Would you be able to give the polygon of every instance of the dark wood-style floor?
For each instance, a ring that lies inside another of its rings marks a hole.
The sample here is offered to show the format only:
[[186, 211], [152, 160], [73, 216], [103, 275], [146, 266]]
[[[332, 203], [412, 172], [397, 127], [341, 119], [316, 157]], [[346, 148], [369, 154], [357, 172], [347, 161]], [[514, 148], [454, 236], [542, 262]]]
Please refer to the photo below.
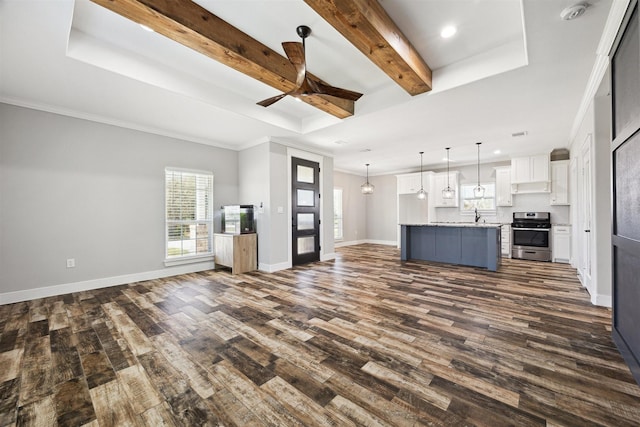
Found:
[[413, 262], [400, 263], [397, 249], [373, 244], [339, 249], [337, 259], [271, 274], [256, 272], [232, 277], [228, 271], [207, 272], [0, 306], [0, 425], [120, 426], [131, 425], [319, 426], [508, 425], [524, 426], [640, 426], [640, 392], [610, 338], [610, 310], [593, 306], [568, 265], [506, 260], [498, 273], [472, 268]]

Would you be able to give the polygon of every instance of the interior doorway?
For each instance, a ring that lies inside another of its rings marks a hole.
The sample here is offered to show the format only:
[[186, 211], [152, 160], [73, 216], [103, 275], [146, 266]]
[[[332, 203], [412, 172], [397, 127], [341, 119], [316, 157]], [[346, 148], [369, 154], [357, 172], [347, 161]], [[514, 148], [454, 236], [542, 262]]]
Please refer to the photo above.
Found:
[[292, 238], [291, 242], [292, 252], [292, 264], [297, 265], [320, 260], [320, 186], [319, 182], [320, 172], [320, 167], [319, 163], [299, 158], [291, 157], [291, 198]]

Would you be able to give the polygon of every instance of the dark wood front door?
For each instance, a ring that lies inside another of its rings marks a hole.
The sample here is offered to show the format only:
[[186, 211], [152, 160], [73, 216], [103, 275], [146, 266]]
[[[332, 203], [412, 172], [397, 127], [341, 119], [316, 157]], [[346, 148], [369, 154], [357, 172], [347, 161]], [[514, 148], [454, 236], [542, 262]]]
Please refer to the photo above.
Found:
[[616, 47], [612, 58], [613, 138], [612, 145], [613, 199], [612, 232], [613, 338], [636, 380], [640, 385], [640, 196], [640, 40], [638, 8], [636, 4], [626, 27]]
[[292, 158], [292, 261], [293, 265], [297, 265], [320, 260], [320, 208], [319, 175], [320, 170], [319, 163], [297, 158]]

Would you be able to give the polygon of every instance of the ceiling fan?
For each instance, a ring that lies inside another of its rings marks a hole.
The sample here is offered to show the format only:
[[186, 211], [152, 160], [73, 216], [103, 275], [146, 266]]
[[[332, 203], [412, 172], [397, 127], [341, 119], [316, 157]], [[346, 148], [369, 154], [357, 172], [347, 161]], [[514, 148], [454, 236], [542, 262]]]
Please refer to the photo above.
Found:
[[293, 90], [264, 100], [256, 104], [267, 107], [278, 101], [288, 95], [298, 98], [311, 95], [326, 95], [353, 101], [358, 100], [363, 94], [348, 90], [331, 86], [309, 77], [306, 70], [305, 49], [305, 39], [311, 34], [311, 29], [307, 26], [302, 25], [297, 27], [296, 32], [302, 39], [302, 43], [298, 42], [283, 42], [282, 45], [289, 60], [297, 71], [296, 86]]

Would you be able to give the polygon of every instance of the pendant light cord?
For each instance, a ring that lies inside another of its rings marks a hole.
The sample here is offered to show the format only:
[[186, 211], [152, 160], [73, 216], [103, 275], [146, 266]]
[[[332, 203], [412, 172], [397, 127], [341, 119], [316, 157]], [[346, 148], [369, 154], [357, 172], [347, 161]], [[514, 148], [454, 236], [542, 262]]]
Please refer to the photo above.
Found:
[[447, 149], [446, 147], [447, 153], [447, 190], [450, 190], [449, 175], [450, 175], [449, 168], [449, 153], [450, 147], [448, 147]]
[[421, 186], [421, 190], [423, 190], [423, 179], [422, 181], [423, 173], [423, 152], [420, 152], [421, 159], [420, 172]]
[[477, 178], [478, 188], [480, 188], [480, 182], [479, 165], [479, 149], [481, 142], [477, 142]]

